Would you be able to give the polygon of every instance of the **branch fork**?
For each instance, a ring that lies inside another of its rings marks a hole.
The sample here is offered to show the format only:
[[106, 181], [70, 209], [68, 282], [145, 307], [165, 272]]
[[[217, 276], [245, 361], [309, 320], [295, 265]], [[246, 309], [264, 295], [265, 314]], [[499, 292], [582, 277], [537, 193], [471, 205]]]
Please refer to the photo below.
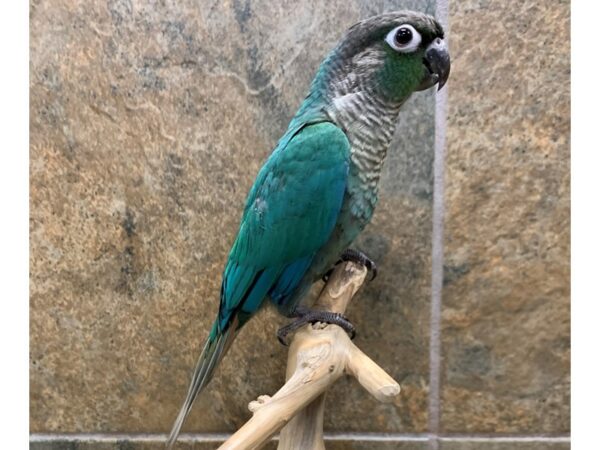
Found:
[[[345, 374], [353, 375], [365, 389], [381, 402], [391, 402], [400, 392], [399, 384], [354, 344], [343, 329], [335, 325], [318, 323], [306, 325], [295, 333], [289, 349], [285, 385], [273, 396], [262, 395], [248, 405], [253, 417], [220, 446], [219, 450], [245, 450], [258, 449], [281, 429], [278, 450], [324, 450], [323, 433], [323, 420], [325, 393], [336, 380]], [[343, 314], [349, 302], [364, 282], [367, 274], [366, 267], [349, 261], [337, 265], [315, 304], [314, 308]]]

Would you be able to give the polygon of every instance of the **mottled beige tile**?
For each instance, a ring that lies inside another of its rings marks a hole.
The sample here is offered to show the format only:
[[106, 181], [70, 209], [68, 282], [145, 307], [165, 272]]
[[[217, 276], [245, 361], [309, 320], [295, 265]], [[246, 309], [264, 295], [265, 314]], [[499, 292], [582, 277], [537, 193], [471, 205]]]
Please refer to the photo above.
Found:
[[[189, 375], [217, 309], [220, 274], [236, 230], [245, 197], [257, 171], [298, 106], [319, 63], [347, 27], [360, 18], [404, 6], [432, 11], [434, 2], [355, 0], [351, 1], [211, 2], [93, 2], [53, 0], [32, 3], [30, 16], [31, 272], [30, 426], [33, 432], [164, 432], [169, 429], [187, 389]], [[431, 216], [431, 164], [433, 157], [433, 93], [420, 93], [407, 103], [382, 183], [381, 201], [373, 223], [358, 245], [378, 260], [381, 275], [365, 289], [348, 312], [359, 328], [358, 344], [402, 383], [403, 392], [396, 403], [382, 406], [350, 380], [338, 383], [328, 397], [326, 428], [346, 430], [420, 431], [426, 427]], [[276, 392], [284, 377], [285, 350], [276, 343], [275, 331], [284, 321], [267, 309], [243, 331], [206, 392], [198, 401], [185, 428], [200, 432], [233, 431], [249, 417], [246, 404], [259, 394]], [[357, 415], [356, 409], [371, 411], [369, 415]]]
[[482, 1], [450, 2], [450, 23], [453, 66], [449, 85], [446, 175], [445, 266], [443, 297], [443, 371], [442, 427], [447, 432], [563, 433], [569, 430], [570, 413], [569, 242], [570, 219], [569, 188], [569, 106], [569, 3], [564, 1]]

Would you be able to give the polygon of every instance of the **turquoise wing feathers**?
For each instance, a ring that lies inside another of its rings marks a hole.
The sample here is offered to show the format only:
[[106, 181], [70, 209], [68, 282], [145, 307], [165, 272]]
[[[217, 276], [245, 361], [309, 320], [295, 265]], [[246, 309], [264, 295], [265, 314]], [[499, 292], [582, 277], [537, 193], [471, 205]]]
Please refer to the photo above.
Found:
[[237, 237], [231, 251], [224, 271], [217, 330], [222, 333], [236, 317], [240, 327], [259, 307], [265, 297], [269, 296], [276, 302], [282, 303], [294, 289], [310, 265], [315, 254], [328, 240], [335, 226], [343, 201], [348, 175], [350, 145], [344, 132], [328, 121], [302, 127], [285, 145], [277, 147], [259, 173], [248, 197]]

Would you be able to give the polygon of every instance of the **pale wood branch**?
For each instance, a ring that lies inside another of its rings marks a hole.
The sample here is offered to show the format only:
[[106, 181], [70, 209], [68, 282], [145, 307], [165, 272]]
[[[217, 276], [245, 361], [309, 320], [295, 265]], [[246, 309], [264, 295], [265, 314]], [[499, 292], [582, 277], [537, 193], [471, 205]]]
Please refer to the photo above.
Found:
[[[323, 423], [325, 392], [339, 377], [346, 373], [353, 375], [365, 389], [381, 402], [390, 401], [401, 391], [399, 385], [381, 368], [353, 344], [346, 332], [336, 325], [316, 324], [303, 326], [295, 335], [289, 348], [285, 385], [272, 397], [262, 396], [248, 405], [253, 414], [252, 418], [221, 446], [219, 450], [243, 450], [258, 449], [281, 429], [278, 450], [323, 450]], [[366, 268], [352, 262], [346, 262], [337, 266], [314, 305], [316, 309], [344, 313], [349, 302], [364, 282], [367, 272]]]

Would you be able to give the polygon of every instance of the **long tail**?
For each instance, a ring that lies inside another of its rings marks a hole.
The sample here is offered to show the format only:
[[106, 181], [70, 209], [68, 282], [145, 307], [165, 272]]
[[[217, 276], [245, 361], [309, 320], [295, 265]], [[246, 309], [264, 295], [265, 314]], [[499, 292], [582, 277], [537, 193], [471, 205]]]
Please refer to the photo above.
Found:
[[175, 421], [167, 442], [167, 449], [171, 450], [190, 411], [194, 401], [211, 379], [214, 372], [217, 366], [229, 348], [237, 332], [237, 323], [232, 323], [222, 334], [217, 331], [217, 324], [215, 322], [196, 365], [184, 403]]

